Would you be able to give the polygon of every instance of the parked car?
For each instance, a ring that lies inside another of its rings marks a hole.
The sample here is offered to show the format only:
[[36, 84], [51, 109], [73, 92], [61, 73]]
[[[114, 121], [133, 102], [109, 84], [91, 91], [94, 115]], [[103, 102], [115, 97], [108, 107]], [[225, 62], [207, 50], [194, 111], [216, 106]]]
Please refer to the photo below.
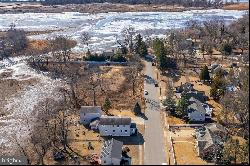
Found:
[[144, 92], [145, 95], [148, 95], [148, 91], [146, 89]]

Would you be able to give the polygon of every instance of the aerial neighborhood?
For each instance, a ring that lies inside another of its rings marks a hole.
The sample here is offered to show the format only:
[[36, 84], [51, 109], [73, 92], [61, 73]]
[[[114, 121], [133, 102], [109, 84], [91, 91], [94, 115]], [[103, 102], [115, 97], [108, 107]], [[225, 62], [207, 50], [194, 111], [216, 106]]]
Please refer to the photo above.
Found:
[[249, 1], [241, 0], [224, 1], [220, 0], [150, 0], [146, 1], [142, 0], [40, 0], [34, 1], [0, 0], [0, 165], [171, 165], [249, 165], [249, 159]]

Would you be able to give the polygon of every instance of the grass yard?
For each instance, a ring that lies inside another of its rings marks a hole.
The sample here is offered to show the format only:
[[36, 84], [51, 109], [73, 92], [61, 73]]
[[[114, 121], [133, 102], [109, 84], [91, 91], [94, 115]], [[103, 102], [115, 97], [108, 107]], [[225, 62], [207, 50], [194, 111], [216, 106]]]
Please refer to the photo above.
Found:
[[179, 118], [172, 116], [167, 116], [167, 121], [169, 125], [183, 124], [185, 124], [185, 121]]
[[178, 165], [207, 165], [207, 163], [203, 160], [197, 156], [197, 153], [194, 146], [195, 145], [190, 142], [174, 142], [174, 148], [176, 159]]
[[195, 148], [196, 142], [195, 143], [195, 139], [193, 136], [194, 132], [195, 132], [193, 128], [183, 127], [177, 129], [171, 128], [170, 134], [173, 140], [173, 146], [176, 159], [177, 165], [206, 165], [207, 163], [199, 157], [197, 152]]

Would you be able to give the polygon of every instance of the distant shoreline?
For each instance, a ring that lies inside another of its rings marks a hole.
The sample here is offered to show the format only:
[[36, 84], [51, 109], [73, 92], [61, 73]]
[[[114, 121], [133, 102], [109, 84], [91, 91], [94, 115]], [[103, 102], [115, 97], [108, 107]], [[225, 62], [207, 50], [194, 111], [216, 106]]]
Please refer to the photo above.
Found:
[[91, 13], [96, 13], [119, 12], [180, 12], [192, 10], [205, 10], [214, 9], [237, 10], [249, 10], [249, 5], [248, 3], [244, 3], [229, 5], [225, 5], [222, 7], [218, 8], [206, 7], [208, 8], [202, 7], [192, 7], [186, 8], [182, 6], [174, 5], [176, 6], [166, 5], [148, 5], [142, 4], [138, 5], [118, 4], [95, 4], [97, 3], [91, 4], [80, 4], [62, 5], [48, 6], [44, 6], [38, 3], [23, 3], [25, 4], [18, 3], [14, 3], [8, 4], [0, 3], [0, 14], [6, 14], [29, 13], [57, 13], [68, 12]]

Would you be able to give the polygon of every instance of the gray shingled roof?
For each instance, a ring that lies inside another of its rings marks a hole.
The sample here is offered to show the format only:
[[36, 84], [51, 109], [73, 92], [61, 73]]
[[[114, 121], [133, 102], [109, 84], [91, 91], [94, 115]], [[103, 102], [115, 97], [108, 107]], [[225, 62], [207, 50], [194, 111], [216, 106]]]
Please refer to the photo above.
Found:
[[[197, 139], [198, 142], [199, 140], [199, 149], [200, 151], [205, 149], [209, 147], [214, 144], [222, 144], [224, 140], [219, 135], [221, 134], [218, 134], [219, 132], [226, 133], [225, 129], [222, 125], [215, 123], [211, 123], [213, 124], [209, 124], [205, 125], [205, 129], [202, 135], [202, 131], [196, 133]], [[224, 135], [223, 133], [222, 135]]]
[[80, 112], [85, 113], [100, 113], [101, 111], [101, 106], [81, 106], [80, 111]]
[[98, 124], [103, 125], [130, 125], [131, 123], [131, 118], [126, 117], [110, 116], [101, 116], [100, 121], [100, 123]]
[[101, 158], [108, 156], [111, 158], [114, 158], [121, 159], [122, 154], [122, 150], [123, 142], [116, 140], [112, 138], [112, 139], [105, 141], [103, 144], [101, 155]]
[[188, 106], [189, 111], [192, 111], [196, 110], [200, 112], [205, 114], [206, 112], [206, 111], [201, 102], [193, 97], [191, 97], [189, 101], [190, 101], [193, 103]]
[[195, 92], [189, 91], [191, 92], [187, 92], [187, 96], [188, 98], [192, 98], [192, 97], [199, 100], [199, 101], [204, 102], [205, 102], [205, 99], [206, 97], [203, 92], [193, 91]]

